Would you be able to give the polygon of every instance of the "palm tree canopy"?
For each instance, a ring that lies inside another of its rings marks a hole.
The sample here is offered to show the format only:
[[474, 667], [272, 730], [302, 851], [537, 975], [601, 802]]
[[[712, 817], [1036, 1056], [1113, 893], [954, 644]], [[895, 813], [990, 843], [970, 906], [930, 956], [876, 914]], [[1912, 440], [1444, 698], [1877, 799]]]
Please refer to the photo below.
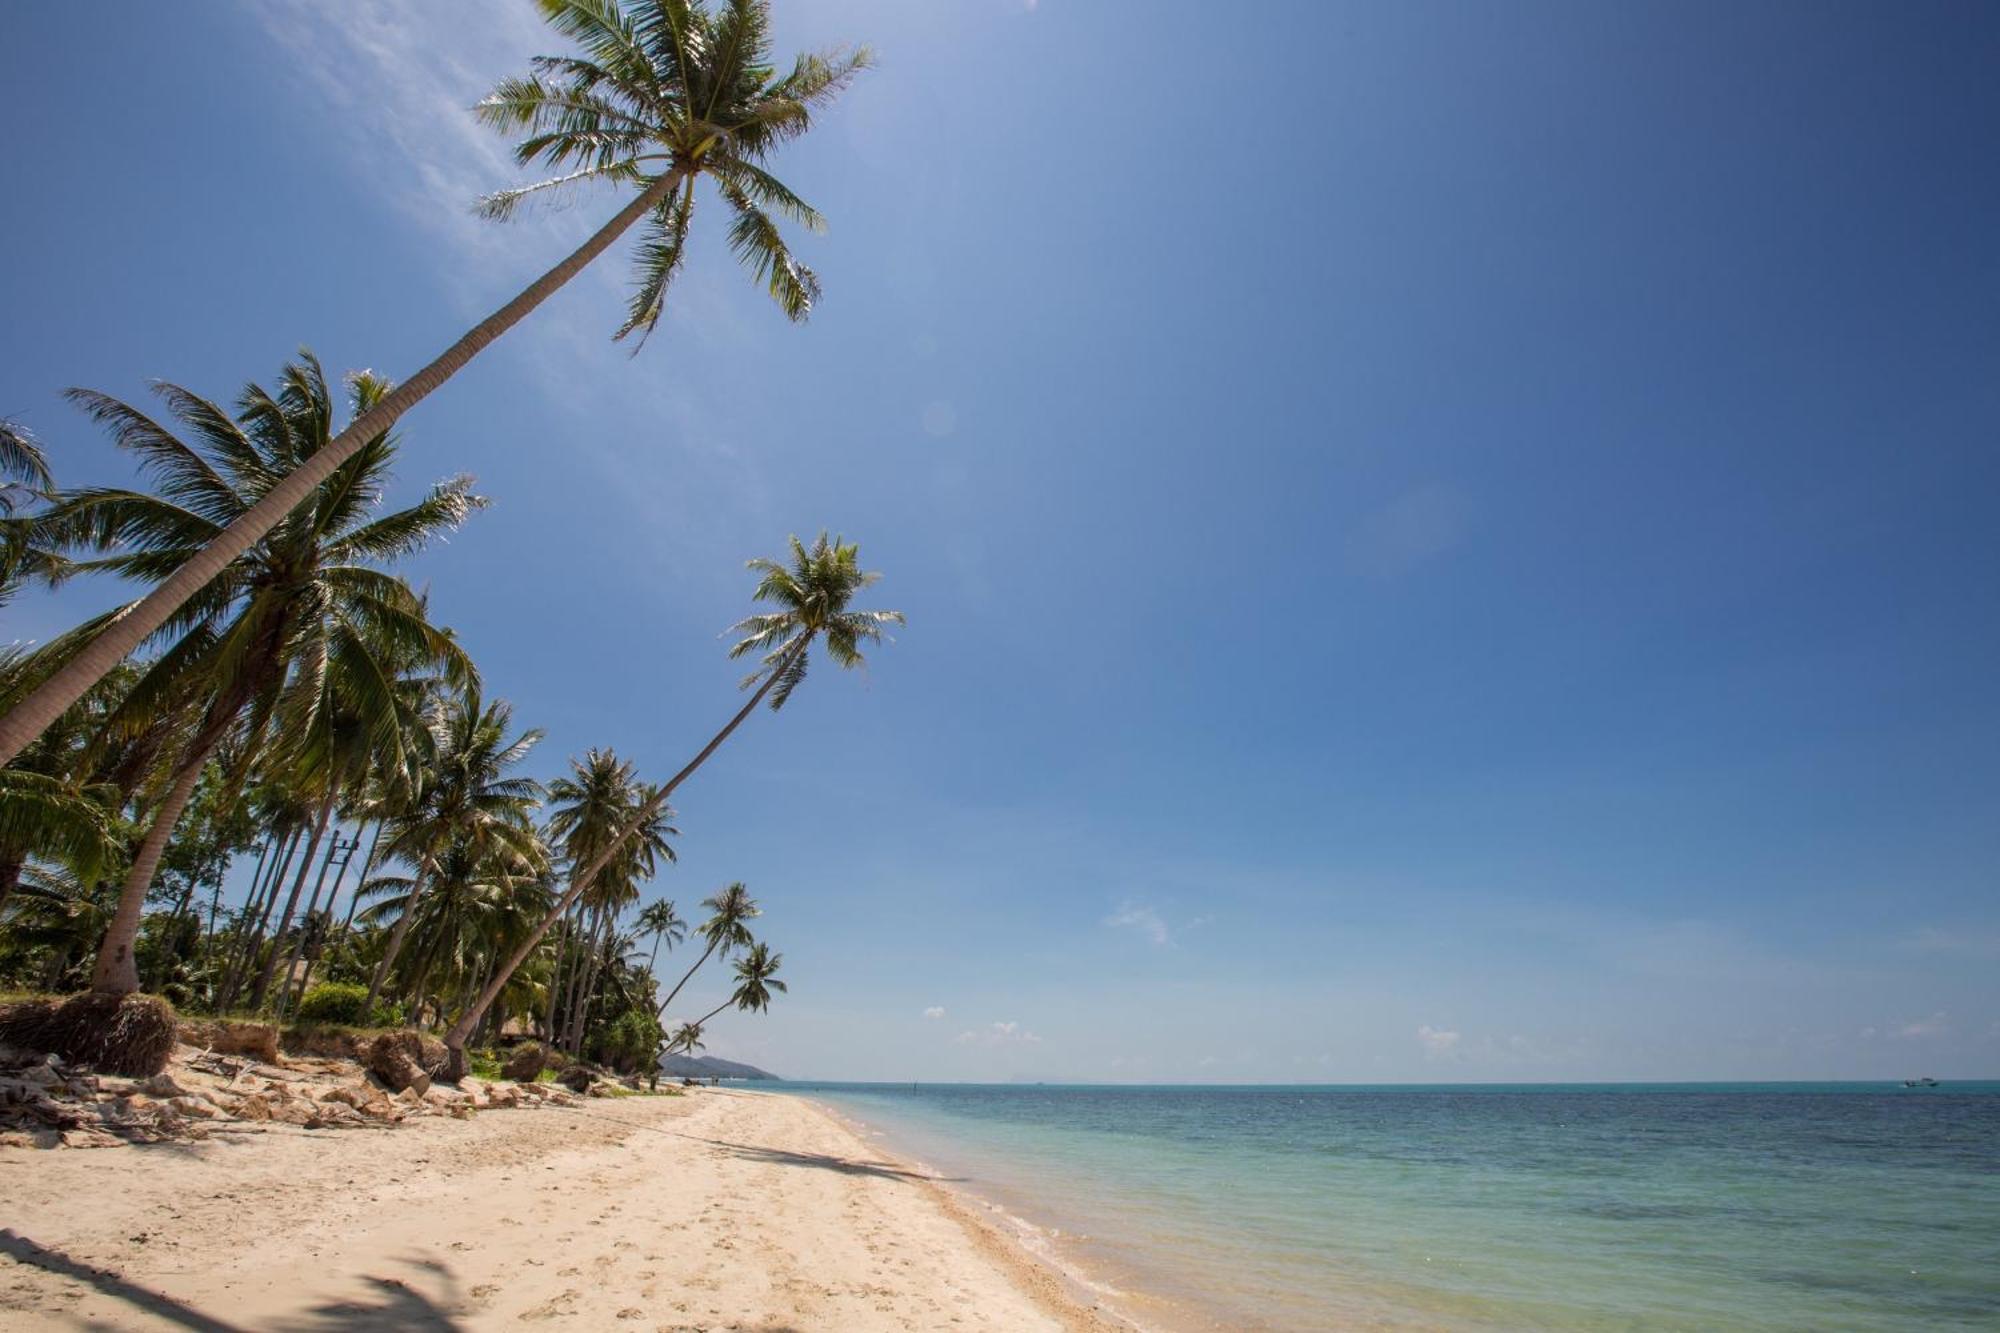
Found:
[[764, 942], [754, 943], [734, 965], [737, 982], [730, 1001], [738, 1010], [746, 1012], [762, 1012], [768, 1010], [773, 992], [786, 993], [788, 985], [776, 976], [782, 964], [782, 954], [772, 953]]
[[420, 867], [433, 862], [456, 843], [479, 855], [499, 846], [534, 865], [545, 864], [543, 845], [533, 826], [533, 814], [544, 792], [541, 782], [509, 774], [543, 737], [540, 729], [531, 728], [512, 736], [513, 707], [503, 699], [487, 703], [476, 683], [432, 703], [426, 726], [419, 732], [421, 777], [406, 806], [391, 815], [384, 850]]
[[761, 911], [743, 883], [736, 882], [701, 903], [712, 914], [697, 929], [697, 933], [714, 949], [726, 956], [735, 949], [748, 947], [754, 942], [747, 922], [761, 915]]
[[678, 915], [676, 905], [672, 900], [660, 899], [646, 906], [636, 917], [636, 926], [639, 934], [658, 936], [666, 942], [669, 948], [679, 945], [686, 937], [687, 923]]
[[[397, 444], [386, 431], [370, 440], [307, 500], [178, 610], [154, 636], [170, 641], [123, 701], [108, 730], [129, 730], [196, 693], [210, 699], [205, 727], [223, 727], [248, 708], [247, 730], [260, 735], [276, 710], [289, 665], [317, 682], [331, 673], [340, 687], [303, 694], [315, 707], [349, 702], [380, 723], [387, 710], [369, 704], [392, 692], [384, 658], [433, 664], [456, 679], [471, 679], [473, 665], [449, 634], [431, 624], [422, 598], [403, 581], [378, 569], [454, 529], [485, 503], [463, 475], [438, 484], [413, 506], [379, 517]], [[191, 443], [130, 404], [80, 388], [67, 394], [139, 459], [156, 492], [100, 487], [62, 493], [47, 511], [27, 521], [37, 549], [99, 553], [64, 565], [61, 577], [101, 572], [146, 583], [163, 580], [335, 434], [335, 406], [321, 366], [308, 351], [283, 369], [275, 395], [253, 383], [238, 399], [236, 416], [176, 384], [154, 386]], [[126, 607], [89, 621], [41, 650], [50, 661], [66, 660]], [[364, 374], [350, 379], [352, 411], [358, 415], [387, 391], [384, 382]], [[311, 706], [287, 724], [310, 724]]]
[[865, 663], [860, 645], [882, 641], [885, 627], [907, 623], [900, 611], [859, 611], [848, 609], [854, 595], [878, 581], [881, 574], [860, 568], [857, 546], [821, 532], [810, 548], [792, 535], [789, 562], [753, 558], [746, 566], [760, 575], [752, 600], [779, 605], [779, 611], [750, 616], [731, 627], [731, 633], [744, 635], [729, 651], [732, 659], [761, 652], [763, 666], [742, 681], [746, 688], [773, 671], [781, 673], [768, 699], [772, 710], [780, 709], [807, 672], [808, 651], [794, 651], [820, 638], [834, 662], [846, 670]]
[[617, 337], [651, 333], [663, 311], [666, 292], [684, 257], [699, 177], [708, 176], [733, 216], [728, 239], [733, 252], [794, 322], [806, 319], [821, 291], [815, 274], [791, 255], [773, 213], [816, 232], [825, 229], [822, 217], [764, 166], [775, 148], [808, 132], [815, 111], [830, 103], [873, 58], [866, 48], [805, 53], [781, 76], [772, 63], [769, 0], [538, 0], [545, 20], [575, 45], [571, 55], [535, 57], [532, 75], [504, 80], [475, 110], [484, 121], [503, 132], [521, 132], [513, 153], [521, 165], [539, 163], [559, 175], [485, 197], [481, 211], [504, 220], [526, 199], [599, 181], [645, 189], [678, 172], [676, 187], [651, 211], [638, 249], [635, 292]]
[[652, 877], [661, 861], [673, 862], [677, 855], [668, 839], [679, 834], [671, 824], [671, 806], [645, 812], [656, 790], [640, 781], [631, 762], [619, 760], [612, 750], [591, 749], [582, 760], [571, 759], [571, 773], [549, 783], [550, 812], [547, 840], [560, 847], [573, 872], [595, 860], [608, 847], [616, 846], [617, 854], [595, 876], [589, 890], [591, 902], [621, 907], [637, 897], [639, 883]]

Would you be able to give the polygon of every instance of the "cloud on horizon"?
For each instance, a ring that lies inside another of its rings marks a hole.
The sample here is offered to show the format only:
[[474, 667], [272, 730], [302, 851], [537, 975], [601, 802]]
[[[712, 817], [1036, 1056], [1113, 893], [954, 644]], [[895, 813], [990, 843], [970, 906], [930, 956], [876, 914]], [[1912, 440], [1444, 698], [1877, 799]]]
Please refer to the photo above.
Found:
[[927, 1020], [941, 1020], [946, 1017], [947, 1010], [942, 1006], [929, 1006], [922, 1011], [923, 1018]]
[[954, 1044], [997, 1046], [1002, 1045], [1039, 1043], [1042, 1038], [1013, 1021], [996, 1021], [984, 1029], [966, 1029], [953, 1039]]

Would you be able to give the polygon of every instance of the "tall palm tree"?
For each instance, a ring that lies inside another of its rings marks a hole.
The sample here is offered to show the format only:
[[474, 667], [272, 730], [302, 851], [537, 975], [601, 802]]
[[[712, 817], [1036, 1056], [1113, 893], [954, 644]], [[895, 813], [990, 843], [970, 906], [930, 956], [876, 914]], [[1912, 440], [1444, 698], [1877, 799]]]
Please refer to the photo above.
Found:
[[[145, 897], [169, 837], [210, 756], [240, 728], [252, 755], [276, 711], [287, 673], [293, 663], [344, 663], [361, 688], [388, 688], [375, 664], [379, 644], [392, 641], [402, 655], [436, 662], [463, 679], [472, 665], [448, 634], [430, 624], [421, 597], [377, 566], [413, 553], [484, 505], [464, 476], [439, 484], [415, 505], [378, 518], [374, 513], [386, 490], [396, 444], [385, 431], [363, 441], [304, 504], [237, 556], [157, 630], [168, 646], [138, 680], [107, 724], [115, 728], [170, 710], [191, 693], [207, 697], [193, 717], [133, 861], [93, 977], [93, 989], [122, 994], [139, 986], [132, 953]], [[172, 416], [198, 443], [190, 444], [136, 408], [102, 394], [77, 389], [69, 394], [155, 477], [158, 494], [111, 487], [68, 492], [34, 521], [35, 541], [48, 548], [112, 552], [69, 564], [64, 575], [101, 572], [145, 582], [163, 579], [307, 462], [327, 454], [334, 436], [334, 402], [318, 360], [306, 351], [283, 370], [275, 396], [253, 383], [239, 397], [237, 418], [177, 385], [156, 385]], [[131, 607], [89, 621], [41, 650], [52, 661], [67, 660]], [[351, 379], [351, 411], [364, 419], [389, 390], [381, 380], [362, 374]]]
[[788, 988], [786, 983], [775, 978], [782, 964], [782, 955], [769, 952], [767, 944], [757, 942], [734, 965], [737, 982], [730, 997], [696, 1022], [693, 1026], [699, 1031], [714, 1017], [725, 1009], [733, 1007], [742, 1012], [766, 1012], [774, 992], [785, 993]]
[[522, 164], [539, 162], [560, 173], [534, 185], [489, 196], [482, 205], [489, 216], [508, 217], [524, 198], [602, 182], [637, 191], [633, 198], [576, 250], [359, 417], [317, 458], [307, 461], [197, 549], [125, 616], [103, 625], [85, 649], [0, 721], [0, 764], [4, 764], [98, 678], [173, 620], [179, 608], [266, 534], [345, 462], [547, 299], [637, 223], [647, 224], [638, 255], [638, 287], [618, 336], [654, 328], [684, 251], [698, 178], [708, 177], [733, 214], [729, 244], [795, 322], [806, 318], [819, 291], [815, 276], [790, 256], [771, 211], [817, 231], [821, 217], [765, 168], [775, 149], [809, 131], [814, 113], [832, 102], [873, 59], [865, 48], [802, 54], [782, 76], [772, 65], [769, 0], [590, 0], [537, 0], [547, 21], [576, 47], [572, 54], [537, 58], [530, 76], [506, 80], [476, 110], [494, 127], [524, 132], [514, 154]]
[[668, 838], [678, 833], [668, 822], [671, 810], [661, 805], [633, 838], [620, 839], [652, 794], [637, 777], [634, 766], [607, 750], [591, 749], [581, 761], [571, 759], [572, 774], [550, 783], [551, 816], [547, 833], [571, 866], [590, 862], [604, 849], [614, 853], [576, 906], [590, 918], [584, 934], [589, 942], [579, 965], [572, 968], [566, 1000], [562, 1002], [563, 1024], [551, 1032], [558, 1045], [573, 1049], [580, 1046], [589, 997], [602, 964], [604, 946], [621, 910], [638, 896], [640, 883], [653, 875], [661, 858], [671, 862], [676, 857]]
[[752, 948], [754, 941], [747, 923], [761, 915], [761, 911], [742, 883], [736, 881], [701, 904], [712, 913], [696, 930], [706, 942], [705, 950], [656, 1008], [662, 1018], [666, 1010], [699, 968], [713, 955], [720, 952], [726, 959], [734, 950]]
[[[804, 677], [812, 643], [823, 640], [829, 656], [844, 669], [864, 663], [860, 645], [881, 641], [886, 626], [906, 623], [901, 611], [851, 611], [851, 597], [879, 580], [879, 573], [860, 568], [857, 545], [828, 537], [823, 530], [810, 549], [792, 536], [790, 564], [754, 558], [747, 566], [762, 575], [752, 594], [753, 600], [778, 604], [780, 610], [747, 618], [733, 629], [746, 635], [729, 652], [732, 659], [763, 652], [762, 667], [744, 679], [742, 687], [757, 686], [749, 699], [680, 771], [658, 788], [622, 836], [630, 838], [768, 697], [774, 711], [781, 706]], [[601, 851], [580, 869], [572, 865], [570, 883], [551, 916], [504, 968], [475, 1005], [447, 1032], [446, 1043], [456, 1052], [507, 976], [613, 858], [615, 847]]]
[[639, 913], [636, 919], [636, 925], [640, 935], [652, 935], [653, 941], [647, 964], [648, 972], [656, 970], [658, 951], [663, 940], [669, 941], [669, 948], [676, 947], [685, 940], [687, 925], [678, 915], [675, 902], [662, 898], [650, 904]]
[[[421, 738], [426, 752], [416, 760], [422, 778], [408, 807], [391, 817], [386, 852], [415, 866], [414, 892], [420, 896], [446, 848], [465, 843], [478, 854], [497, 846], [524, 860], [539, 864], [544, 854], [531, 817], [544, 791], [539, 781], [508, 775], [540, 741], [543, 733], [534, 727], [511, 737], [513, 710], [504, 699], [486, 704], [476, 682], [460, 693], [443, 698], [433, 706], [428, 727]], [[366, 1006], [372, 1010], [404, 944], [416, 914], [407, 911], [396, 921], [372, 980]]]
[[[861, 667], [863, 642], [880, 642], [885, 625], [905, 623], [901, 610], [849, 610], [848, 601], [883, 575], [861, 567], [859, 546], [821, 533], [809, 548], [792, 535], [792, 563], [751, 559], [747, 566], [763, 574], [750, 595], [754, 601], [779, 603], [782, 609], [737, 621], [733, 631], [745, 634], [730, 650], [731, 660], [757, 652], [763, 653], [762, 667], [742, 680], [743, 689], [757, 685], [749, 700], [676, 775], [658, 788], [623, 835], [630, 838], [699, 769], [767, 698], [775, 714], [806, 675], [806, 659], [817, 639], [840, 668]], [[514, 970], [611, 860], [615, 849], [605, 849], [581, 869], [570, 869], [570, 885], [556, 904], [556, 912], [501, 972]], [[478, 1004], [443, 1036], [447, 1046], [458, 1051], [497, 989], [490, 987]]]

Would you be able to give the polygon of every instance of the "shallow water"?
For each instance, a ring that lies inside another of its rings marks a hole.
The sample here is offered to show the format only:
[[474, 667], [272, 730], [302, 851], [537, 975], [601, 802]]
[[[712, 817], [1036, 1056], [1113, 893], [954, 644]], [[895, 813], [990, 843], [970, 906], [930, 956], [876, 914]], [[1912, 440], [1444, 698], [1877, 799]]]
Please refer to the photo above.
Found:
[[1391, 1327], [1605, 1329], [1698, 1328], [1801, 1329], [2000, 1328], [2000, 1082], [1914, 1090], [1879, 1084], [1168, 1088], [787, 1083], [884, 1132], [886, 1140], [1044, 1228], [1110, 1283], [1164, 1296], [1195, 1322], [1226, 1328]]

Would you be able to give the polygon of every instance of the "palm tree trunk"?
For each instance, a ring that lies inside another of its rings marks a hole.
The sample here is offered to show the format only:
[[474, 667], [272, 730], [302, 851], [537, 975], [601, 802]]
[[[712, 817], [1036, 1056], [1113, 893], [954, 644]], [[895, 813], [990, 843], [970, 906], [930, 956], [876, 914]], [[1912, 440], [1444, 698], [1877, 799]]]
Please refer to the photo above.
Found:
[[507, 981], [553, 925], [585, 891], [623, 845], [666, 805], [673, 792], [719, 748], [757, 707], [786, 670], [809, 648], [812, 636], [808, 633], [775, 665], [751, 697], [693, 759], [656, 792], [623, 831], [596, 854], [580, 873], [575, 873], [564, 894], [485, 987], [478, 1001], [450, 1027], [444, 1040], [452, 1052], [452, 1069], [461, 1067], [464, 1040]]
[[157, 809], [130, 869], [115, 912], [93, 968], [92, 991], [113, 994], [127, 994], [139, 988], [134, 950], [146, 895], [178, 819], [196, 789], [209, 756], [221, 739], [220, 728], [212, 728], [217, 734], [199, 742], [190, 750]]
[[685, 175], [678, 166], [666, 172], [568, 256], [367, 411], [275, 487], [165, 581], [127, 609], [79, 653], [0, 719], [0, 765], [10, 761], [109, 671], [160, 628], [185, 601], [264, 536], [368, 441], [389, 430], [399, 419], [581, 271], [676, 188]]
[[[254, 898], [263, 877], [275, 843], [276, 838], [266, 838], [260, 846], [258, 858], [253, 874], [249, 898]], [[219, 911], [219, 898], [222, 885], [219, 876], [212, 892], [211, 907], [204, 951], [205, 958], [212, 954], [216, 924]]]
[[279, 990], [277, 1013], [281, 1019], [289, 1007], [293, 988], [291, 982], [302, 954], [313, 916], [318, 907], [323, 887], [339, 842], [339, 827], [337, 823], [334, 827], [334, 836], [329, 842], [317, 876], [291, 952], [286, 962]]
[[271, 873], [261, 888], [253, 883], [252, 894], [246, 899], [231, 963], [225, 982], [215, 1001], [216, 1013], [225, 1012], [234, 999], [254, 961], [280, 885], [305, 834], [302, 826], [282, 835], [274, 831], [271, 837], [283, 843], [283, 851], [272, 866]]
[[609, 906], [600, 906], [585, 965], [581, 972], [580, 983], [572, 996], [569, 1020], [567, 1049], [580, 1056], [587, 1025], [590, 1003], [608, 946], [611, 921]]
[[25, 864], [24, 860], [11, 860], [0, 861], [0, 911], [4, 911], [6, 903], [19, 884]]
[[337, 794], [337, 784], [331, 784], [322, 802], [307, 851], [292, 885], [283, 913], [273, 934], [271, 951], [251, 996], [250, 1007], [254, 1010], [261, 1008], [275, 974], [282, 949], [284, 933], [291, 923], [301, 895], [305, 879], [317, 854], [332, 814]]
[[683, 976], [673, 989], [660, 1004], [656, 1012], [656, 1019], [663, 1018], [669, 1006], [696, 972], [715, 951], [720, 941], [719, 938], [710, 940], [709, 946]]
[[391, 932], [370, 984], [366, 1007], [371, 1015], [378, 1000], [390, 969], [403, 947], [414, 920], [416, 907], [431, 872], [431, 859], [427, 857], [412, 880], [403, 911]]

